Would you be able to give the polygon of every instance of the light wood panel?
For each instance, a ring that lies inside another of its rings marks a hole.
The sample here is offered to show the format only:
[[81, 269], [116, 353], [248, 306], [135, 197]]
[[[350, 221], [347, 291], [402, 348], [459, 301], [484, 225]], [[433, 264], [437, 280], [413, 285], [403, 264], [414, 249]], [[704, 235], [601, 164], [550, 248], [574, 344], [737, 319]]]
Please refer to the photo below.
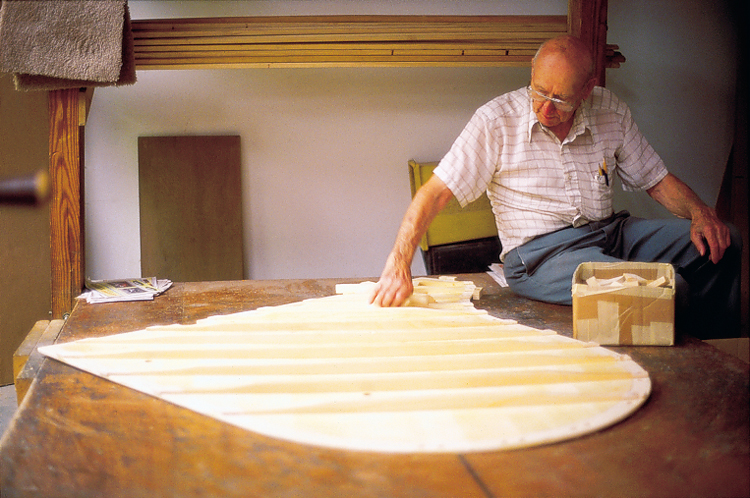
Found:
[[285, 440], [341, 449], [403, 453], [426, 452], [473, 452], [532, 446], [571, 438], [597, 431], [625, 418], [640, 407], [651, 391], [649, 374], [628, 357], [545, 330], [537, 329], [475, 309], [470, 300], [475, 290], [473, 283], [421, 278], [415, 280], [415, 297], [407, 307], [383, 308], [367, 303], [373, 283], [345, 286], [339, 295], [204, 319], [192, 325], [154, 326], [144, 330], [41, 348], [42, 353], [99, 376], [250, 431]]

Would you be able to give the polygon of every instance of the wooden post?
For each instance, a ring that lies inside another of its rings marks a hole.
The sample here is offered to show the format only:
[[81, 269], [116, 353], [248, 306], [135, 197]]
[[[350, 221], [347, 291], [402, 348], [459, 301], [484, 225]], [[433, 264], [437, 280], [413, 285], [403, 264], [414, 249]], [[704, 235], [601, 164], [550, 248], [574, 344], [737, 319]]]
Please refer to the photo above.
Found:
[[78, 89], [49, 91], [49, 118], [50, 122], [49, 165], [52, 187], [52, 196], [50, 204], [51, 289], [52, 319], [62, 318], [72, 310], [75, 297], [82, 291], [84, 274], [83, 199], [83, 133], [80, 100], [84, 94]]
[[598, 86], [604, 86], [605, 82], [607, 23], [607, 0], [568, 0], [568, 33], [579, 38], [590, 47], [595, 60], [595, 74]]

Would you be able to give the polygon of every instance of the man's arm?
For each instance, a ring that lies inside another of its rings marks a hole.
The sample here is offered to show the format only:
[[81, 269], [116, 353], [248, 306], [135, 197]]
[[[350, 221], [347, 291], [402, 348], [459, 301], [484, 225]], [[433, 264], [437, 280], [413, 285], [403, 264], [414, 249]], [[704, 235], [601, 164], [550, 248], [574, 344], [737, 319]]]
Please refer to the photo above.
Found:
[[731, 244], [731, 238], [729, 228], [718, 219], [714, 210], [705, 204], [689, 187], [670, 172], [663, 180], [647, 191], [650, 196], [677, 216], [692, 220], [691, 227], [691, 239], [701, 255], [705, 255], [707, 248], [710, 252], [710, 257], [713, 263], [718, 263], [722, 257], [726, 248]]
[[370, 302], [382, 306], [400, 306], [413, 292], [412, 278], [410, 269], [413, 257], [420, 240], [435, 217], [445, 206], [454, 195], [441, 179], [433, 175], [416, 193], [406, 213], [398, 232], [395, 244], [386, 262], [384, 269], [372, 295]]

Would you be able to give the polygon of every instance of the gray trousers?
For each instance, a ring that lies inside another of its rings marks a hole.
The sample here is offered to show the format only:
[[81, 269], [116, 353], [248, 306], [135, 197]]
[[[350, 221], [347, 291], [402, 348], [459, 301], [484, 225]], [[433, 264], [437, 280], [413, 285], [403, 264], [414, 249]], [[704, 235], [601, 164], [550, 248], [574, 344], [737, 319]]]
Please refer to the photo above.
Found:
[[504, 258], [504, 273], [509, 286], [515, 293], [535, 300], [570, 305], [572, 301], [571, 293], [572, 275], [581, 262], [607, 262], [630, 261], [672, 263], [677, 274], [676, 329], [702, 339], [729, 337], [738, 337], [740, 333], [740, 269], [742, 241], [738, 231], [731, 225], [732, 243], [718, 264], [713, 264], [707, 256], [701, 256], [690, 239], [690, 221], [682, 219], [663, 219], [649, 220], [633, 217], [625, 210], [607, 219], [576, 228], [570, 227], [540, 236], [510, 251]]

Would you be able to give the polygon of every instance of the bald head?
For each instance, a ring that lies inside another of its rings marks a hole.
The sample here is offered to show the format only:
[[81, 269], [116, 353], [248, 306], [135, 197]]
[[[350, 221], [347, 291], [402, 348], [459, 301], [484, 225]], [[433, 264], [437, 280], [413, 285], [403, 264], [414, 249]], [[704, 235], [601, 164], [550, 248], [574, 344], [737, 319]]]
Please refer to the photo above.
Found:
[[576, 76], [577, 81], [584, 82], [590, 80], [594, 75], [594, 59], [588, 47], [578, 38], [568, 35], [564, 35], [549, 40], [541, 45], [533, 59], [532, 64], [532, 76], [537, 66], [552, 58], [567, 65], [570, 69], [571, 74]]
[[593, 76], [593, 57], [583, 42], [573, 36], [561, 36], [547, 41], [541, 46], [533, 60], [530, 85], [530, 94], [532, 101], [532, 109], [540, 123], [555, 133], [561, 141], [565, 139], [573, 123], [573, 116], [580, 105], [591, 94], [596, 82]]

